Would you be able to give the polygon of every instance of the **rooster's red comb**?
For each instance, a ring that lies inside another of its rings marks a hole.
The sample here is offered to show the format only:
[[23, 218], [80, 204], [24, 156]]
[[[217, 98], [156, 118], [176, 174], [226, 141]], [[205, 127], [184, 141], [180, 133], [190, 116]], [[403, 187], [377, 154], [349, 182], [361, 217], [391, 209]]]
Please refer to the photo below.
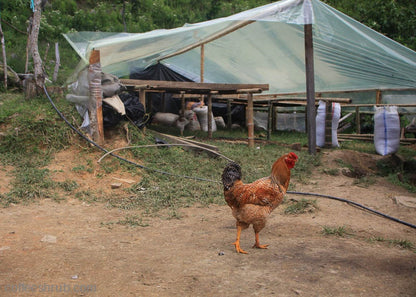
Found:
[[298, 158], [298, 157], [295, 153], [291, 152], [288, 154], [288, 156], [289, 158], [297, 160]]

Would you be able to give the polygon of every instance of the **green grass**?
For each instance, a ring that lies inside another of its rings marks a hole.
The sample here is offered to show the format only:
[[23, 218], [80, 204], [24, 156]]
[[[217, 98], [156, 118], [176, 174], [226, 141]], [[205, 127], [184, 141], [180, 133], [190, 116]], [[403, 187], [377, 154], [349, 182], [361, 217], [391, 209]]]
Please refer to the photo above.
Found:
[[348, 229], [344, 226], [333, 227], [327, 226], [323, 226], [322, 229], [322, 234], [329, 236], [333, 236], [344, 237], [347, 235], [351, 235], [351, 232], [347, 230]]
[[[140, 209], [149, 215], [168, 208], [169, 218], [180, 218], [179, 208], [195, 205], [225, 204], [220, 181], [222, 170], [229, 161], [222, 158], [215, 158], [203, 152], [186, 151], [179, 147], [161, 148], [141, 148], [119, 151], [119, 155], [144, 166], [151, 170], [139, 168], [110, 157], [105, 158], [100, 164], [103, 171], [96, 176], [99, 178], [119, 170], [126, 172], [133, 176], [140, 176], [140, 182], [111, 195], [94, 190], [81, 190], [75, 181], [54, 182], [51, 178], [51, 173], [47, 168], [54, 153], [67, 148], [75, 144], [80, 152], [79, 160], [72, 165], [71, 170], [75, 173], [92, 173], [96, 165], [95, 161], [103, 154], [79, 138], [55, 112], [46, 98], [40, 97], [25, 101], [22, 94], [6, 93], [1, 95], [0, 122], [0, 165], [11, 166], [13, 171], [12, 191], [0, 196], [0, 204], [8, 206], [12, 203], [27, 202], [43, 198], [61, 199], [60, 195], [67, 196], [72, 195], [76, 198], [86, 202], [104, 201], [110, 206], [125, 209]], [[270, 142], [265, 141], [265, 133], [256, 132], [256, 138], [260, 139], [252, 150], [246, 145], [247, 131], [242, 129], [232, 131], [218, 130], [212, 139], [208, 139], [206, 132], [193, 132], [185, 131], [185, 136], [195, 135], [197, 140], [217, 146], [221, 154], [241, 164], [244, 182], [250, 182], [270, 174], [270, 168], [274, 161], [283, 154], [292, 151], [289, 145], [296, 143], [307, 144], [307, 134], [294, 132], [276, 132], [272, 133]], [[290, 190], [296, 190], [297, 185], [309, 183], [312, 170], [321, 165], [321, 154], [312, 156], [305, 150], [298, 152], [299, 160], [292, 172]], [[144, 133], [133, 126], [129, 124], [129, 134], [132, 145], [141, 145], [154, 144], [155, 140], [151, 132]], [[54, 100], [64, 115], [78, 127], [81, 121], [73, 106], [65, 100]], [[178, 128], [155, 127], [151, 128], [164, 129], [160, 132], [179, 135]], [[239, 139], [245, 141], [232, 143], [224, 139]], [[97, 159], [90, 156], [96, 153]]]
[[381, 242], [388, 243], [390, 246], [394, 246], [399, 247], [403, 249], [412, 250], [410, 251], [416, 252], [416, 248], [414, 244], [410, 241], [409, 240], [397, 239], [387, 239], [380, 237], [374, 237], [369, 239], [370, 242]]
[[288, 206], [285, 209], [284, 213], [287, 214], [297, 214], [310, 213], [315, 212], [318, 208], [317, 202], [316, 200], [302, 199], [298, 201], [290, 201]]

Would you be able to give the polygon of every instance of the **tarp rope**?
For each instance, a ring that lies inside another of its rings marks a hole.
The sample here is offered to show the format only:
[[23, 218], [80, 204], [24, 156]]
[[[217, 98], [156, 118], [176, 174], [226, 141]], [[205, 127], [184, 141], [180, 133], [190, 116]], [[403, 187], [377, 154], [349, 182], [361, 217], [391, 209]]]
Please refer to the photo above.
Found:
[[[78, 134], [84, 139], [88, 142], [92, 144], [102, 151], [120, 160], [142, 169], [155, 172], [166, 175], [184, 178], [202, 181], [217, 183], [221, 183], [220, 181], [188, 176], [184, 175], [178, 175], [163, 171], [147, 167], [136, 163], [126, 159], [109, 151], [102, 147], [92, 140], [87, 137], [70, 123], [65, 117], [59, 110], [54, 103], [48, 93], [44, 85], [44, 91], [48, 99], [55, 110], [58, 114], [66, 123], [70, 128]], [[388, 219], [415, 229], [416, 229], [416, 225], [409, 223], [385, 214], [367, 207], [363, 205], [346, 199], [333, 196], [315, 193], [300, 192], [294, 191], [287, 191], [286, 193], [297, 195], [313, 196], [330, 199], [346, 203], [380, 216], [384, 218]]]

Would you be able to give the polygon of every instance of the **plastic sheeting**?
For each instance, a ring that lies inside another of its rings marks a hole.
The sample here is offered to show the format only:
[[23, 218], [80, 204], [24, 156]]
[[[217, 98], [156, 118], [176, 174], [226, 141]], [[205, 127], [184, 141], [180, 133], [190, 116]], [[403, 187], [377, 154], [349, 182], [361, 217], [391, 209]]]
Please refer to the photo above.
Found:
[[[200, 44], [205, 44], [204, 57], [204, 82], [231, 83], [266, 83], [270, 85], [269, 93], [305, 92], [304, 48], [304, 24], [313, 24], [315, 80], [316, 92], [392, 88], [400, 89], [416, 87], [416, 52], [409, 49], [343, 14], [318, 0], [283, 0], [227, 17], [194, 24], [187, 24], [182, 27], [168, 30], [157, 30], [140, 34], [83, 32], [69, 33], [64, 35], [86, 64], [92, 49], [100, 50], [102, 71], [120, 76], [128, 76], [131, 68], [143, 69], [160, 61], [170, 68], [194, 81], [200, 81]], [[168, 55], [184, 52], [166, 59]]]

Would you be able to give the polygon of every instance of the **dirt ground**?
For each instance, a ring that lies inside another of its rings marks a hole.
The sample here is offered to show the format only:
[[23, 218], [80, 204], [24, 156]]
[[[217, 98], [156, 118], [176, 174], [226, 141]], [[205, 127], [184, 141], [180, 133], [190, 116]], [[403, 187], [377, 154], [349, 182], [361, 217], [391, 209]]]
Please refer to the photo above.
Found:
[[[285, 215], [282, 206], [273, 212], [266, 227], [260, 234], [261, 242], [270, 244], [267, 250], [251, 249], [254, 239], [252, 229], [243, 231], [241, 245], [249, 254], [237, 254], [232, 243], [236, 236], [235, 223], [228, 206], [191, 207], [180, 210], [180, 219], [167, 219], [163, 216], [146, 218], [146, 227], [114, 224], [138, 212], [109, 208], [103, 203], [88, 203], [69, 196], [65, 201], [57, 202], [46, 199], [27, 205], [15, 205], [0, 209], [0, 296], [416, 296], [416, 253], [390, 242], [401, 240], [416, 244], [416, 230], [340, 202], [317, 197], [318, 211], [299, 215]], [[409, 201], [416, 201], [416, 195], [378, 178], [374, 184], [364, 187], [350, 177], [323, 173], [321, 168], [315, 172], [307, 185], [292, 181], [296, 191], [325, 194], [345, 198], [416, 225], [416, 208], [395, 203], [396, 197], [405, 197]], [[72, 154], [63, 152], [56, 155], [51, 167], [57, 180], [68, 178], [75, 180], [83, 187], [102, 187], [103, 192], [117, 191], [108, 186], [114, 179], [138, 179], [117, 173], [105, 180], [95, 178], [94, 174], [69, 172]], [[323, 152], [323, 163], [329, 168], [338, 168], [340, 158], [371, 171], [376, 156], [338, 150]], [[348, 234], [342, 237], [322, 234], [323, 227], [344, 227]], [[0, 191], [8, 191], [8, 168], [0, 168]], [[287, 199], [316, 198], [288, 194]]]

